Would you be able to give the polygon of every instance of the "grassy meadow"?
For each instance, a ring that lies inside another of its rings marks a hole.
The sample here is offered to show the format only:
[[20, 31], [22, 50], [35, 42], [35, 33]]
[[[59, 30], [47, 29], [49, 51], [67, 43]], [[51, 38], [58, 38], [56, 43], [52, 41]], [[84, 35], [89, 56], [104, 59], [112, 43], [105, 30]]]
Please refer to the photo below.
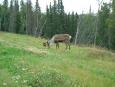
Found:
[[65, 50], [65, 45], [61, 44], [60, 48], [56, 50], [55, 46], [54, 46], [49, 49], [46, 48], [42, 46], [42, 42], [46, 41], [45, 40], [40, 38], [36, 38], [25, 35], [20, 35], [2, 32], [0, 32], [0, 87], [115, 87], [115, 53], [110, 51], [99, 48], [81, 47], [76, 46], [72, 46], [70, 52], [69, 50]]

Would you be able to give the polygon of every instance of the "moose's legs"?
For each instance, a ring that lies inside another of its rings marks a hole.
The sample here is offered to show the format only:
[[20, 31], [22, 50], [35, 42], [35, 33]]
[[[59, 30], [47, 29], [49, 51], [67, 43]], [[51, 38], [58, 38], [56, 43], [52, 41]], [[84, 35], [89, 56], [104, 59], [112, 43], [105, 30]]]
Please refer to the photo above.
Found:
[[[65, 43], [66, 47], [66, 49], [69, 49], [70, 51], [70, 40], [65, 40], [67, 41], [63, 41], [62, 43]], [[56, 49], [59, 48], [59, 44], [60, 42], [56, 41], [55, 40], [56, 48]]]
[[70, 51], [70, 41], [66, 41], [64, 42], [66, 46], [66, 50], [67, 49], [69, 48]]
[[70, 42], [69, 40], [68, 47], [69, 45], [69, 51], [70, 49]]
[[59, 48], [59, 42], [56, 42], [56, 49]]

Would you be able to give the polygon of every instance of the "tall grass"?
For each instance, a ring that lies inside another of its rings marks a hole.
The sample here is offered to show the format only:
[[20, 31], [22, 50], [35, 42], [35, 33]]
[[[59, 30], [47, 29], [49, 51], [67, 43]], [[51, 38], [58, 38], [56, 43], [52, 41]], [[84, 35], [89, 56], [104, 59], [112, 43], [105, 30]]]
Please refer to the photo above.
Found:
[[20, 35], [8, 33], [0, 32], [0, 87], [115, 87], [115, 53], [102, 49], [91, 48], [87, 47], [80, 47], [72, 46], [72, 48], [69, 52], [69, 50], [65, 50], [65, 47], [62, 43], [60, 49], [55, 49], [54, 45], [52, 48], [48, 49], [43, 47], [42, 44], [45, 40], [40, 38], [36, 38], [24, 35]]

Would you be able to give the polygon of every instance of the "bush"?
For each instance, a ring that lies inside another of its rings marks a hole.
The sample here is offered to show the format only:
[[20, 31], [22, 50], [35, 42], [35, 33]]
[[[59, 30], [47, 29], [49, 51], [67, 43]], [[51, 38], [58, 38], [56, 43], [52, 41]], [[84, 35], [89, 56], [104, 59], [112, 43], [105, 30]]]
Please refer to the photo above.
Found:
[[28, 86], [31, 87], [81, 87], [78, 82], [72, 79], [68, 76], [62, 74], [54, 70], [45, 70], [47, 71], [42, 71], [38, 74], [32, 78], [28, 81]]

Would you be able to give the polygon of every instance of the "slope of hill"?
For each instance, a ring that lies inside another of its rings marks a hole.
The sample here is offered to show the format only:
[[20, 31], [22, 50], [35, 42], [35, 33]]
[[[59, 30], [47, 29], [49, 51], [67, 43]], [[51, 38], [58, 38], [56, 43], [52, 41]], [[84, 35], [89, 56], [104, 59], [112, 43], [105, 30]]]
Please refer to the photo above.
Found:
[[20, 35], [8, 33], [0, 32], [0, 87], [115, 87], [115, 53], [106, 50], [93, 48], [72, 46], [72, 49], [69, 51], [64, 49], [65, 47], [62, 43], [60, 49], [55, 49], [55, 47], [50, 48], [52, 49], [47, 49], [42, 46], [42, 43], [44, 40], [40, 38], [36, 38], [24, 35]]

